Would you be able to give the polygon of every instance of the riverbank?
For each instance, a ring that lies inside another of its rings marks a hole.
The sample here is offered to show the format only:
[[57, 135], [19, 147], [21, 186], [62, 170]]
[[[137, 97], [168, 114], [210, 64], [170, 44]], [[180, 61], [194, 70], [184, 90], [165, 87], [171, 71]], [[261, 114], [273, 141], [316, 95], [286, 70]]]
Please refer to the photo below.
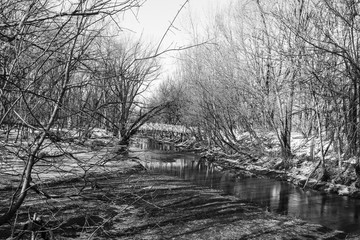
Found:
[[[273, 168], [277, 163], [274, 159], [270, 160], [266, 157], [254, 160], [254, 159], [238, 158], [234, 159], [225, 157], [223, 156], [211, 161], [216, 165], [218, 169], [229, 171], [236, 175], [236, 174], [262, 177], [266, 177], [289, 182], [299, 187], [303, 188], [303, 187], [312, 189], [329, 194], [337, 194], [343, 196], [348, 196], [354, 198], [360, 199], [360, 190], [353, 185], [347, 185], [335, 183], [334, 181], [324, 181], [316, 180], [316, 173], [311, 176], [314, 176], [309, 178], [311, 168], [316, 164], [310, 163], [305, 163], [306, 168], [301, 165], [298, 167], [293, 167], [288, 169], [278, 170]], [[210, 159], [214, 159], [211, 156]]]
[[[317, 167], [321, 157], [321, 152], [319, 148], [318, 139], [311, 141], [294, 132], [292, 140], [292, 149], [294, 149], [292, 157], [284, 162], [281, 156], [281, 151], [276, 139], [269, 134], [263, 136], [265, 148], [262, 152], [252, 143], [248, 135], [238, 142], [244, 142], [244, 152], [234, 155], [227, 155], [220, 152], [216, 149], [208, 149], [202, 146], [205, 151], [201, 154], [208, 160], [214, 162], [218, 167], [232, 172], [235, 174], [239, 171], [250, 175], [265, 176], [292, 183], [302, 188], [309, 188], [326, 193], [336, 194], [360, 199], [360, 189], [355, 186], [357, 178], [354, 167], [357, 159], [343, 159], [344, 156], [339, 156], [332, 148], [328, 148], [325, 160], [325, 175], [322, 169]], [[313, 152], [313, 157], [310, 157], [311, 148]], [[339, 160], [342, 164], [339, 168]]]
[[[176, 177], [154, 174], [145, 171], [138, 167], [134, 166], [125, 171], [99, 174], [88, 180], [96, 184], [84, 188], [80, 194], [76, 194], [78, 189], [82, 188], [84, 182], [77, 180], [66, 183], [50, 184], [45, 190], [53, 193], [56, 197], [50, 199], [42, 198], [31, 192], [27, 201], [21, 209], [17, 218], [18, 222], [25, 222], [28, 218], [28, 214], [36, 212], [44, 220], [44, 233], [53, 235], [57, 239], [305, 239], [357, 239], [342, 232], [331, 230], [316, 224], [310, 224], [298, 219], [270, 213], [255, 205], [243, 202], [231, 196], [224, 196], [221, 191], [197, 186]], [[1, 228], [0, 236], [9, 236], [11, 229]], [[15, 231], [15, 236], [22, 233]], [[1, 190], [1, 195], [7, 193]]]
[[[34, 178], [37, 188], [40, 192], [30, 191], [28, 197], [16, 217], [16, 228], [7, 225], [0, 227], [0, 239], [5, 239], [12, 234], [13, 238], [22, 234], [22, 238], [29, 237], [31, 233], [25, 231], [29, 224], [29, 219], [36, 215], [41, 217], [41, 231], [48, 236], [52, 235], [57, 239], [359, 239], [355, 236], [349, 236], [342, 232], [331, 230], [316, 224], [310, 224], [295, 218], [274, 214], [254, 204], [250, 204], [231, 196], [225, 195], [221, 191], [198, 186], [178, 178], [162, 175], [158, 175], [145, 171], [143, 166], [134, 158], [117, 154], [116, 148], [109, 141], [101, 140], [92, 140], [87, 144], [80, 146], [67, 146], [67, 151], [71, 153], [72, 158], [61, 157], [52, 161], [47, 161], [48, 165], [38, 165], [35, 171]], [[3, 182], [4, 186], [0, 190], [0, 211], [5, 211], [15, 182], [11, 181]], [[15, 160], [9, 160], [8, 166], [14, 166]]]

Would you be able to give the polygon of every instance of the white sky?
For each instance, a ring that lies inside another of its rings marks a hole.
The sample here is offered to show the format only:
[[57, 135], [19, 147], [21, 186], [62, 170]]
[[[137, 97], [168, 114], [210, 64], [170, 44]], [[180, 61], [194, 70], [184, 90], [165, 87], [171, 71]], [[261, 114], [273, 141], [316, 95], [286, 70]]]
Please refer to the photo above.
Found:
[[[157, 42], [161, 39], [167, 28], [185, 1], [186, 0], [147, 0], [143, 6], [137, 11], [137, 19], [129, 13], [122, 18], [121, 26], [129, 29], [139, 34], [143, 34], [145, 40], [150, 40]], [[172, 29], [172, 32], [166, 36], [167, 43], [174, 42], [183, 41], [187, 34], [186, 30], [189, 26], [191, 17], [197, 24], [206, 22], [212, 16], [213, 9], [217, 9], [221, 6], [229, 2], [231, 0], [191, 0], [186, 5], [179, 15], [174, 24], [177, 29]]]
[[[133, 35], [137, 38], [141, 37], [143, 41], [150, 42], [154, 45], [157, 46], [169, 25], [185, 1], [186, 0], [147, 0], [141, 8], [136, 13], [137, 17], [129, 12], [120, 18], [120, 26], [131, 31]], [[193, 25], [206, 25], [209, 20], [213, 18], [215, 10], [219, 10], [222, 6], [226, 6], [231, 0], [191, 0], [185, 6], [175, 21], [174, 26], [166, 36], [161, 46], [162, 50], [169, 48], [174, 48], [187, 45], [190, 38], [191, 21], [193, 21]], [[176, 53], [173, 52], [162, 57], [164, 65], [162, 69], [162, 78], [166, 78], [169, 73], [174, 70], [174, 57]]]

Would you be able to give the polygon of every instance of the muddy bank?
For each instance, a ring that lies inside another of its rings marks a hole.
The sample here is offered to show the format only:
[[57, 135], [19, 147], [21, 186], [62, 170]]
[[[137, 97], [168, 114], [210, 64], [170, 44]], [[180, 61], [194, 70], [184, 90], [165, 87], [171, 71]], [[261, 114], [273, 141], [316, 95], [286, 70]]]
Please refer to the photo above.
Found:
[[[29, 215], [36, 213], [42, 217], [44, 234], [51, 234], [57, 239], [305, 239], [352, 239], [342, 232], [331, 230], [316, 224], [310, 224], [298, 219], [270, 213], [257, 206], [242, 202], [234, 197], [223, 195], [221, 191], [200, 187], [174, 177], [148, 173], [143, 171], [130, 171], [119, 173], [114, 172], [100, 175], [89, 179], [90, 184], [84, 187], [84, 183], [76, 180], [66, 183], [52, 184], [43, 188], [57, 197], [47, 199], [32, 192], [17, 217], [18, 229], [22, 228], [21, 223], [27, 222]], [[11, 229], [7, 225], [0, 228], [1, 239], [5, 239], [11, 235]], [[13, 236], [29, 237], [30, 233], [15, 230]], [[5, 190], [1, 191], [1, 195], [6, 194]]]

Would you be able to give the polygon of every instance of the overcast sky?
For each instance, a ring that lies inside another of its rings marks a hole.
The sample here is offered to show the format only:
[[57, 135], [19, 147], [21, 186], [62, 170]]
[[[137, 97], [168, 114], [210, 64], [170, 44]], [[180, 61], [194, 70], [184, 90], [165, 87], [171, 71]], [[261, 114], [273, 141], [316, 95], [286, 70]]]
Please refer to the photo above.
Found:
[[[160, 40], [169, 25], [185, 1], [186, 0], [147, 0], [143, 6], [136, 12], [137, 18], [128, 13], [122, 18], [121, 26], [125, 27], [139, 34], [143, 34], [144, 39], [148, 39], [155, 42]], [[230, 1], [231, 0], [190, 0], [188, 4], [187, 3], [179, 15], [174, 24], [177, 30], [173, 28], [171, 33], [166, 36], [167, 42], [182, 41], [186, 38], [186, 28], [188, 28], [190, 23], [190, 18], [197, 23], [195, 24], [201, 24], [207, 21], [211, 16], [214, 9], [218, 9]]]
[[[142, 41], [151, 42], [154, 46], [158, 45], [170, 23], [174, 18], [181, 7], [185, 2], [185, 0], [147, 0], [142, 7], [132, 13], [128, 12], [120, 17], [120, 26], [128, 33], [134, 36], [138, 39], [141, 36]], [[174, 26], [167, 34], [161, 45], [161, 51], [170, 48], [175, 48], [188, 45], [190, 40], [191, 22], [199, 28], [207, 24], [214, 16], [214, 12], [226, 6], [231, 0], [190, 0], [184, 7], [175, 21]], [[160, 81], [167, 78], [175, 68], [175, 61], [176, 52], [172, 52], [163, 56], [162, 57], [162, 72]]]

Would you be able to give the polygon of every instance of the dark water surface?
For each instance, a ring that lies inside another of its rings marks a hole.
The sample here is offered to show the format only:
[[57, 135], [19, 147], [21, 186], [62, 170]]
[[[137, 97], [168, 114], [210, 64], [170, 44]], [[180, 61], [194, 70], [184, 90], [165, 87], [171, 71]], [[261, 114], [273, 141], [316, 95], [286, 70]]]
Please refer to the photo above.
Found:
[[286, 215], [294, 216], [310, 222], [321, 224], [332, 229], [336, 229], [351, 233], [360, 233], [360, 200], [354, 199], [347, 197], [329, 194], [322, 194], [318, 192], [310, 190], [304, 190], [291, 184], [271, 179], [240, 177], [236, 177], [232, 174], [228, 172], [218, 172], [212, 164], [202, 160], [201, 161], [199, 156], [192, 154], [177, 152], [174, 151], [174, 147], [168, 144], [160, 144], [149, 139], [138, 139], [131, 151], [131, 155], [139, 157], [147, 168], [152, 171], [160, 173], [173, 175], [196, 184], [223, 190], [225, 194], [231, 194], [243, 200], [255, 203], [270, 211]]

